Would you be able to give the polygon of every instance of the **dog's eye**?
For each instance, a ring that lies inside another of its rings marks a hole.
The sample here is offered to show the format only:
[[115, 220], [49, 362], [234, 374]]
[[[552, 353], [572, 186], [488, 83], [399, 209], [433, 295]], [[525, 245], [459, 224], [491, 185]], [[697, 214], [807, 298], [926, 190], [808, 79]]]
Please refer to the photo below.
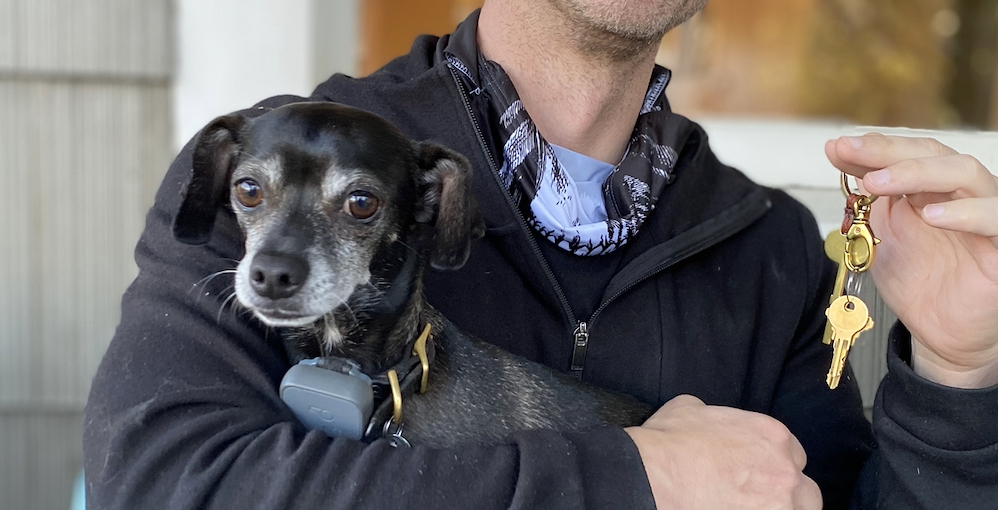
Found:
[[242, 179], [234, 184], [236, 200], [242, 205], [247, 208], [254, 208], [260, 205], [263, 200], [263, 192], [257, 182], [251, 179]]
[[371, 194], [363, 191], [354, 191], [347, 199], [344, 205], [344, 211], [355, 218], [363, 220], [372, 217], [377, 211], [380, 205], [380, 200]]

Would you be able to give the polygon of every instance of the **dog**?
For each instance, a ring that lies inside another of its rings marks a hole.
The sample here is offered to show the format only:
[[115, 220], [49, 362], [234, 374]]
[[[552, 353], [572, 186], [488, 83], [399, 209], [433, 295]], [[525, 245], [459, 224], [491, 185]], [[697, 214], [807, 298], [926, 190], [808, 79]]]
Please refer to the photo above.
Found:
[[423, 299], [422, 277], [428, 266], [440, 271], [458, 269], [467, 261], [473, 239], [484, 235], [484, 224], [470, 189], [471, 164], [463, 156], [438, 144], [412, 141], [385, 119], [366, 111], [334, 103], [309, 102], [285, 105], [251, 119], [235, 114], [214, 119], [196, 138], [192, 174], [174, 223], [174, 237], [190, 245], [208, 242], [218, 207], [230, 207], [245, 235], [245, 254], [235, 272], [235, 295], [262, 323], [280, 330], [292, 362], [313, 357], [347, 359], [367, 375], [383, 374], [392, 367], [421, 364], [411, 354], [419, 331], [429, 323], [432, 359], [424, 392], [403, 399], [406, 440], [419, 444], [441, 448], [463, 443], [496, 443], [519, 430], [542, 429], [581, 431], [609, 425], [628, 426], [641, 424], [655, 409], [630, 397], [599, 389], [460, 333]]

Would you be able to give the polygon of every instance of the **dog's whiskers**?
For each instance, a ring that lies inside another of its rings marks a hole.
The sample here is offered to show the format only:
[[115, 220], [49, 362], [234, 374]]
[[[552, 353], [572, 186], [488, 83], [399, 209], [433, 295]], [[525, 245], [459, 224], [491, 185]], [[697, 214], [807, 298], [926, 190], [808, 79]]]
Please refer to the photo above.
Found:
[[[211, 274], [203, 278], [197, 282], [189, 289], [189, 293], [205, 289], [215, 279], [220, 276], [225, 275], [232, 274], [232, 275], [236, 274], [236, 269], [226, 269]], [[205, 295], [211, 292], [207, 292]]]
[[[221, 315], [227, 305], [229, 305], [236, 297], [236, 293], [234, 290], [225, 298], [220, 307], [216, 318], [216, 322], [220, 324]], [[233, 304], [233, 309], [239, 304], [237, 299], [234, 306]]]
[[194, 285], [194, 287], [202, 286], [207, 285], [213, 280], [224, 274], [236, 274], [236, 269], [234, 268], [232, 269], [224, 269], [220, 271], [217, 271], [199, 280]]
[[418, 253], [416, 249], [407, 243], [399, 239], [395, 239], [397, 240], [395, 241], [414, 253]]
[[370, 304], [367, 302], [375, 302], [383, 297], [387, 290], [391, 286], [391, 281], [386, 279], [378, 279], [375, 281], [368, 281], [363, 284], [365, 287], [371, 289], [376, 295], [366, 295], [358, 296], [362, 299], [358, 302], [365, 305]]
[[[252, 310], [242, 303], [239, 299], [229, 301], [229, 305], [230, 315], [233, 317], [244, 314], [252, 314]], [[233, 290], [232, 294], [236, 294]]]

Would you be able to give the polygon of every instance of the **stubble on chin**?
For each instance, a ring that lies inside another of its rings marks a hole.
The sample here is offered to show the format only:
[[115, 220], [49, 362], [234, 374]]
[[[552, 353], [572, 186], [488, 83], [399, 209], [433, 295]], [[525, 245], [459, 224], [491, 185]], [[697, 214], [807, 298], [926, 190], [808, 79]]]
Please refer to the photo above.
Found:
[[645, 0], [642, 5], [625, 7], [626, 2], [578, 0], [549, 0], [566, 19], [581, 52], [594, 58], [604, 59], [613, 62], [626, 62], [642, 56], [658, 44], [666, 33], [689, 19], [704, 7], [708, 0]]

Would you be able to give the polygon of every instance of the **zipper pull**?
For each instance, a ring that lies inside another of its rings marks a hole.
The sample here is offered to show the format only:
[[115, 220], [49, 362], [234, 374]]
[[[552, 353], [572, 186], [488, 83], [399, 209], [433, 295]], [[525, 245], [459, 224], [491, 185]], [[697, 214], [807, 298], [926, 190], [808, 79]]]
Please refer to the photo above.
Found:
[[579, 379], [581, 377], [581, 372], [584, 367], [587, 347], [589, 339], [588, 324], [585, 322], [579, 322], [577, 327], [574, 332], [574, 346], [571, 369]]

